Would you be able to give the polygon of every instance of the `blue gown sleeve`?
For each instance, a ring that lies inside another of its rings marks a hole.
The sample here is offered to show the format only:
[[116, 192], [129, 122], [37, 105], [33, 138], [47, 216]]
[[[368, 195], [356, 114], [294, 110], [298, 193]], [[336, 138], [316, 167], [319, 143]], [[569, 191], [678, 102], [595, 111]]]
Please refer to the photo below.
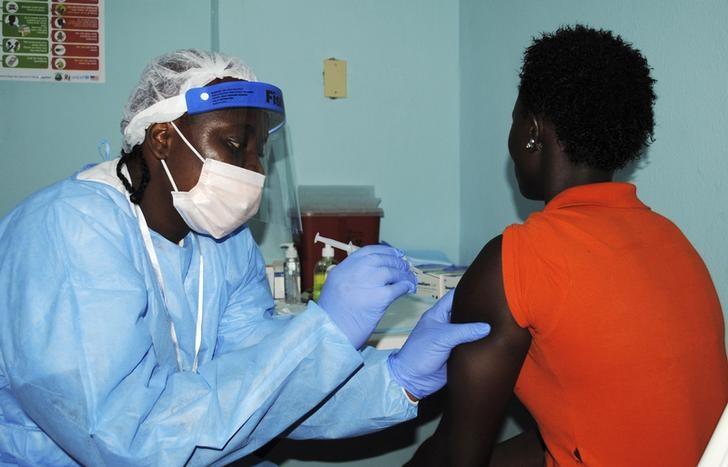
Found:
[[[351, 378], [311, 415], [299, 424], [288, 436], [299, 439], [349, 437], [376, 431], [413, 418], [417, 415], [417, 405], [407, 399], [398, 383], [391, 378], [386, 361], [389, 352], [367, 348], [362, 352], [363, 364]], [[232, 351], [268, 339], [277, 332], [277, 328], [290, 319], [285, 316], [272, 316], [271, 309], [273, 305], [265, 273], [265, 266], [259, 248], [250, 249], [247, 263], [255, 266], [250, 268], [249, 275], [242, 283], [246, 285], [235, 292], [221, 320], [215, 354]], [[340, 335], [339, 331], [328, 319], [328, 315], [312, 300], [301, 317], [311, 313], [323, 316]], [[280, 418], [279, 410], [287, 410], [285, 406], [272, 406], [268, 415]], [[327, 354], [320, 357], [325, 360], [332, 356]]]
[[0, 238], [7, 247], [0, 251], [0, 365], [23, 411], [70, 456], [84, 465], [174, 465], [207, 463], [230, 452], [249, 453], [273, 437], [310, 410], [362, 365], [362, 359], [321, 310], [313, 309], [289, 321], [270, 324], [269, 338], [224, 350], [200, 366], [198, 373], [177, 371], [155, 339], [169, 330], [150, 305], [153, 298], [150, 271], [144, 269], [133, 224], [117, 219], [117, 206], [97, 205], [89, 212], [58, 199], [35, 212], [15, 217], [0, 227]]
[[417, 416], [417, 404], [410, 401], [405, 395], [401, 386], [392, 379], [387, 364], [387, 357], [391, 351], [381, 351], [368, 346], [362, 353], [364, 365], [314, 413], [296, 425], [286, 437], [294, 439], [326, 439], [358, 436], [385, 428], [411, 419]]
[[242, 269], [233, 264], [226, 265], [226, 271], [235, 271], [227, 280], [232, 291], [218, 327], [217, 341], [215, 345], [215, 355], [220, 355], [253, 345], [265, 339], [269, 339], [274, 336], [280, 326], [284, 326], [290, 320], [290, 316], [275, 316], [274, 310], [275, 306], [265, 272], [265, 263], [258, 247], [248, 229], [238, 234], [236, 247], [227, 252], [228, 261], [236, 260], [247, 266]]

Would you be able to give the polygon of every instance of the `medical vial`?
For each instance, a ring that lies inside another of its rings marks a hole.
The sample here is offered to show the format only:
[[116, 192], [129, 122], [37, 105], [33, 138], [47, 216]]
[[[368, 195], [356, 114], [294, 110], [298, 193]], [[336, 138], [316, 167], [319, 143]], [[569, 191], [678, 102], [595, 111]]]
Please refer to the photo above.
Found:
[[296, 248], [292, 243], [281, 244], [282, 247], [286, 247], [286, 261], [284, 267], [284, 280], [285, 302], [289, 304], [298, 304], [301, 302], [300, 291], [300, 265]]
[[318, 300], [324, 283], [329, 272], [336, 264], [334, 257], [334, 248], [330, 245], [324, 245], [322, 252], [322, 257], [316, 264], [314, 268], [313, 285], [313, 298], [316, 302]]

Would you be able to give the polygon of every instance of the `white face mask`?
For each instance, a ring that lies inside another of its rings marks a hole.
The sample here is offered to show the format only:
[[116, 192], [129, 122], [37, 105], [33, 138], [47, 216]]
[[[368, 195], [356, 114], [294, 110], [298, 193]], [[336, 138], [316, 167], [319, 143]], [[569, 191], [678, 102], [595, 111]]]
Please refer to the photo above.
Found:
[[204, 164], [197, 184], [188, 192], [179, 191], [164, 160], [160, 161], [175, 191], [172, 192], [173, 204], [186, 224], [194, 231], [219, 239], [233, 232], [256, 214], [260, 204], [265, 176], [256, 172], [212, 159], [205, 159], [189, 142], [173, 122], [170, 122], [184, 142]]

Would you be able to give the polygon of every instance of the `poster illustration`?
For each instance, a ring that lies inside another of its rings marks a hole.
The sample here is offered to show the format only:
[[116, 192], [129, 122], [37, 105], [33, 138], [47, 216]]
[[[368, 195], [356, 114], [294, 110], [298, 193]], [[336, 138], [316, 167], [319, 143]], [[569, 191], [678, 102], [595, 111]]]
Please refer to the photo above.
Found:
[[18, 80], [101, 83], [105, 78], [103, 4], [104, 0], [0, 0], [2, 7], [0, 29], [1, 48], [0, 63], [0, 80]]

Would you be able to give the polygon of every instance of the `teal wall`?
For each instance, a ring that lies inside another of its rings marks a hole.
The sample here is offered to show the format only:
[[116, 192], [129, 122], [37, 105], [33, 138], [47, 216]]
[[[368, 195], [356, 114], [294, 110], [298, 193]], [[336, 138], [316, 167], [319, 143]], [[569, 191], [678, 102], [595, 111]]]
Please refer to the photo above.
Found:
[[3, 182], [0, 191], [0, 217], [25, 197], [42, 187], [69, 175], [87, 163], [100, 161], [97, 151], [97, 142], [104, 137], [110, 139], [112, 158], [119, 154], [121, 137], [119, 126], [122, 108], [138, 78], [143, 67], [152, 57], [176, 48], [193, 47], [210, 48], [210, 5], [196, 0], [155, 1], [129, 0], [119, 1], [113, 0], [105, 2], [106, 83], [102, 84], [48, 83], [12, 81], [0, 81], [0, 143], [3, 166]]
[[[458, 1], [422, 0], [415, 3], [398, 0], [323, 0], [304, 2], [287, 0], [219, 0], [219, 49], [242, 57], [263, 81], [267, 80], [283, 88], [298, 184], [337, 184], [374, 185], [385, 213], [381, 226], [381, 238], [404, 248], [442, 249], [453, 261], [458, 259], [460, 215], [459, 164], [459, 138]], [[437, 422], [428, 417], [429, 423], [421, 421], [353, 442], [282, 443], [269, 456], [286, 467], [309, 465], [369, 466], [400, 465], [410, 459], [419, 443], [433, 432]], [[322, 72], [324, 59], [332, 57], [348, 61], [348, 98], [335, 100], [323, 97]], [[264, 236], [263, 251], [269, 257], [276, 253], [278, 236]]]
[[[675, 221], [689, 236], [708, 263], [724, 303], [728, 303], [728, 251], [721, 243], [728, 226], [728, 208], [721, 202], [728, 174], [724, 133], [727, 121], [728, 31], [721, 22], [728, 16], [728, 4], [723, 0], [611, 2], [564, 0], [549, 2], [460, 0], [419, 2], [416, 15], [407, 2], [321, 0], [316, 2], [220, 0], [219, 29], [221, 49], [243, 56], [261, 77], [282, 85], [286, 95], [298, 181], [302, 184], [373, 184], [383, 200], [382, 238], [403, 246], [438, 248], [464, 263], [470, 261], [486, 241], [539, 205], [526, 203], [513, 193], [506, 141], [522, 51], [536, 31], [551, 30], [561, 24], [579, 21], [616, 30], [643, 50], [654, 68], [658, 92], [656, 141], [651, 148], [645, 165], [622, 177], [632, 176], [646, 202]], [[103, 84], [44, 83], [0, 81], [0, 139], [5, 175], [0, 197], [1, 215], [29, 194], [98, 158], [96, 147], [99, 138], [108, 137], [116, 154], [120, 139], [118, 124], [122, 107], [144, 64], [153, 56], [179, 47], [211, 47], [211, 3], [188, 0], [174, 2], [131, 0], [106, 3], [107, 81]], [[321, 97], [321, 60], [332, 55], [349, 61], [349, 99], [331, 100]]]
[[561, 24], [579, 22], [616, 31], [642, 51], [653, 68], [657, 94], [655, 140], [644, 163], [620, 175], [620, 179], [630, 179], [637, 184], [640, 197], [652, 208], [672, 219], [695, 245], [709, 267], [725, 310], [728, 310], [728, 249], [725, 245], [728, 222], [728, 148], [725, 135], [728, 128], [728, 28], [724, 25], [728, 14], [728, 3], [724, 0], [667, 0], [602, 1], [596, 0], [508, 1], [462, 0], [460, 13], [461, 145], [460, 185], [461, 199], [460, 259], [465, 262], [471, 261], [485, 242], [502, 231], [505, 225], [519, 221], [540, 205], [523, 201], [514, 192], [512, 167], [508, 162], [507, 139], [523, 50], [537, 32], [554, 30]]
[[[385, 213], [381, 226], [381, 239], [405, 248], [433, 248], [442, 250], [456, 261], [458, 254], [460, 216], [458, 128], [458, 1], [422, 0], [415, 4], [409, 1], [375, 0], [260, 1], [220, 0], [220, 49], [240, 56], [256, 71], [259, 79], [272, 81], [283, 89], [299, 184], [337, 184], [374, 185]], [[322, 72], [324, 59], [334, 57], [348, 61], [348, 98], [335, 100], [323, 97]]]

